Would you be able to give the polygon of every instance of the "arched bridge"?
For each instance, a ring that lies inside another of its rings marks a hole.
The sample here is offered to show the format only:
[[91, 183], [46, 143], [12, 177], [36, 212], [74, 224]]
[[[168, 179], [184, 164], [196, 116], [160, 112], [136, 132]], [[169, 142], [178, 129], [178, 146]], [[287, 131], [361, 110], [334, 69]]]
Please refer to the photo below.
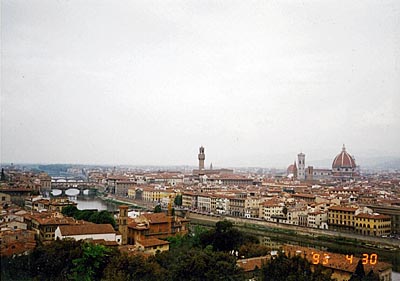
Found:
[[75, 189], [79, 190], [79, 195], [83, 195], [84, 190], [95, 191], [99, 188], [98, 187], [95, 183], [91, 182], [75, 181], [77, 182], [70, 181], [66, 182], [62, 181], [64, 182], [52, 182], [51, 186], [51, 190], [61, 190], [61, 195], [65, 195], [65, 192], [70, 189]]

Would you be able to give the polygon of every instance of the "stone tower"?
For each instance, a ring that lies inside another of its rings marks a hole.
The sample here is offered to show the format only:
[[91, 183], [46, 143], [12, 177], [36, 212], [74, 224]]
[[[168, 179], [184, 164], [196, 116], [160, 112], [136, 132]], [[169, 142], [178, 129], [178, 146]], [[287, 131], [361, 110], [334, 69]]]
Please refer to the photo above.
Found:
[[128, 229], [128, 222], [127, 224], [128, 217], [128, 206], [124, 205], [120, 205], [122, 206], [119, 206], [119, 216], [117, 221], [118, 225], [118, 229], [121, 234], [122, 238], [121, 244], [124, 245], [128, 244], [127, 243]]
[[199, 171], [204, 170], [204, 165], [205, 157], [204, 148], [202, 145], [199, 149], [198, 159], [199, 161]]
[[304, 180], [306, 179], [305, 174], [306, 173], [305, 168], [305, 154], [303, 153], [299, 153], [298, 156], [297, 177], [297, 179], [300, 180]]

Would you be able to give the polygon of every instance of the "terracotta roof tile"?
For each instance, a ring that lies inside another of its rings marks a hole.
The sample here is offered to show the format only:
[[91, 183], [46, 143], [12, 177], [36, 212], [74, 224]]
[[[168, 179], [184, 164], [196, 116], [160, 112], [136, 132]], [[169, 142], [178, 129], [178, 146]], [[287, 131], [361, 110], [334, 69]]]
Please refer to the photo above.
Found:
[[77, 224], [75, 225], [65, 225], [59, 226], [62, 236], [80, 235], [91, 234], [103, 234], [116, 233], [111, 224]]

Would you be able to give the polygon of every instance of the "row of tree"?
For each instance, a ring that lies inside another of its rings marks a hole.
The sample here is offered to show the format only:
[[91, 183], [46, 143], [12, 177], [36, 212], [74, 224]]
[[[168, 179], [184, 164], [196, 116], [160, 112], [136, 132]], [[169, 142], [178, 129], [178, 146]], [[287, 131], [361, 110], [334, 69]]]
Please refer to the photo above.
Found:
[[71, 206], [67, 206], [62, 209], [62, 214], [66, 216], [73, 217], [78, 220], [83, 220], [91, 222], [98, 224], [111, 224], [115, 229], [116, 227], [116, 222], [112, 214], [107, 211], [103, 210], [104, 211], [90, 210], [79, 210], [76, 206], [70, 205]]

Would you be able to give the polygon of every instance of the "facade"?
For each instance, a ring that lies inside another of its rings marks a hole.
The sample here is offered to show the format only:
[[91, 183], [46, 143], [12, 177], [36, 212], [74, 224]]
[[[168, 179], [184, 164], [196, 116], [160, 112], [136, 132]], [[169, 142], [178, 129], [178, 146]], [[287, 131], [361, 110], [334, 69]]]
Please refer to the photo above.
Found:
[[187, 234], [188, 230], [187, 225], [189, 221], [185, 219], [180, 218], [173, 216], [167, 215], [164, 213], [155, 213], [151, 214], [143, 214], [132, 221], [128, 225], [128, 232], [127, 243], [133, 245], [139, 243], [144, 240], [157, 238], [158, 239], [162, 238], [166, 238], [170, 236], [181, 235]]
[[4, 193], [0, 193], [0, 206], [5, 207], [3, 206], [10, 205], [11, 203], [11, 196], [8, 194]]
[[183, 192], [182, 195], [182, 207], [188, 209], [196, 209], [198, 204], [197, 205], [197, 200], [198, 196], [196, 193], [192, 192]]
[[374, 236], [385, 236], [390, 235], [391, 231], [391, 217], [386, 215], [372, 214], [366, 214], [362, 213], [364, 214], [359, 214], [355, 216], [355, 230], [358, 234]]
[[374, 205], [370, 205], [367, 207], [371, 209], [375, 212], [376, 212], [380, 214], [387, 215], [391, 217], [391, 233], [396, 234], [400, 234], [400, 206], [382, 206]]
[[28, 230], [33, 230], [36, 234], [38, 239], [43, 242], [52, 241], [55, 239], [55, 231], [59, 226], [66, 225], [76, 224], [76, 221], [72, 218], [68, 217], [64, 217], [60, 214], [55, 214], [43, 212], [44, 213], [31, 213], [33, 214], [28, 213], [24, 215], [24, 221], [27, 225]]
[[169, 251], [169, 242], [164, 240], [162, 240], [155, 238], [148, 238], [150, 239], [141, 240], [137, 241], [136, 245], [137, 245], [139, 250], [145, 252], [143, 253], [154, 255], [159, 252], [168, 251]]
[[275, 219], [273, 218], [280, 217], [284, 217], [283, 208], [284, 207], [283, 203], [281, 203], [275, 200], [269, 200], [260, 204], [259, 214], [259, 218], [269, 221], [275, 221]]
[[246, 200], [246, 196], [244, 195], [241, 195], [237, 196], [230, 198], [229, 203], [229, 207], [230, 215], [240, 217], [244, 217], [245, 215]]
[[359, 208], [351, 207], [337, 206], [333, 206], [328, 208], [328, 221], [329, 229], [344, 230], [351, 231], [355, 229], [355, 219], [356, 212]]
[[212, 211], [211, 196], [206, 194], [199, 194], [197, 197], [197, 206], [200, 211], [205, 212], [210, 212]]

